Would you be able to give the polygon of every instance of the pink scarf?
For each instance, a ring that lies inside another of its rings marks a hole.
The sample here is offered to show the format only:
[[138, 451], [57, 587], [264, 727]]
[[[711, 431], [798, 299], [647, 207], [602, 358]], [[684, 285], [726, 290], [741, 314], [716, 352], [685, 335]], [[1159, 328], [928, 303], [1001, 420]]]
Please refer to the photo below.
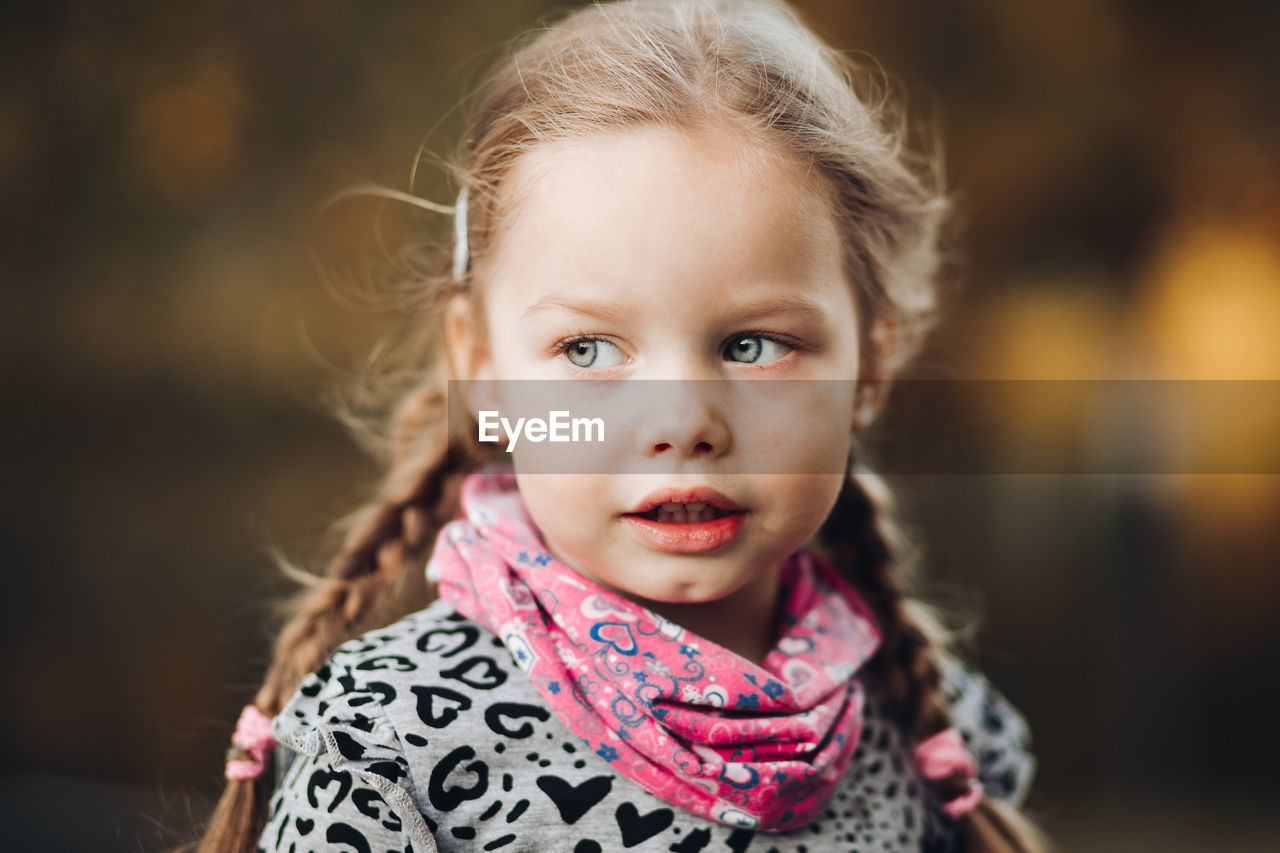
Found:
[[588, 580], [550, 555], [527, 513], [510, 469], [489, 468], [467, 478], [461, 494], [464, 517], [441, 530], [428, 571], [442, 598], [462, 614], [498, 635], [553, 711], [566, 726], [615, 769], [665, 801], [699, 815], [729, 825], [779, 832], [810, 822], [828, 800], [853, 755], [862, 729], [863, 691], [854, 675], [877, 648], [881, 634], [868, 608], [856, 592], [813, 553], [800, 549], [783, 565], [779, 637], [759, 666]]

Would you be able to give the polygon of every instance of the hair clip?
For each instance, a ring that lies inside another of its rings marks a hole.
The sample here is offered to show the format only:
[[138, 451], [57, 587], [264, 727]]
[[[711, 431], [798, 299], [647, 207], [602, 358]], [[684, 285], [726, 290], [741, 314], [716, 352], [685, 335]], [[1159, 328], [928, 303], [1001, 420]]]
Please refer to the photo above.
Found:
[[271, 730], [271, 718], [251, 704], [244, 706], [231, 741], [233, 745], [228, 752], [225, 775], [228, 780], [257, 779], [265, 768], [267, 758], [275, 749], [277, 742]]
[[459, 194], [454, 211], [454, 239], [453, 262], [453, 277], [455, 282], [460, 284], [466, 274], [469, 258], [469, 251], [467, 221], [468, 209], [468, 188], [464, 185]]
[[916, 745], [914, 752], [915, 760], [922, 776], [929, 780], [940, 780], [960, 772], [967, 777], [969, 791], [943, 804], [943, 811], [953, 819], [957, 819], [972, 810], [984, 796], [984, 789], [976, 777], [977, 769], [975, 761], [968, 751], [959, 732], [953, 727], [944, 730]]

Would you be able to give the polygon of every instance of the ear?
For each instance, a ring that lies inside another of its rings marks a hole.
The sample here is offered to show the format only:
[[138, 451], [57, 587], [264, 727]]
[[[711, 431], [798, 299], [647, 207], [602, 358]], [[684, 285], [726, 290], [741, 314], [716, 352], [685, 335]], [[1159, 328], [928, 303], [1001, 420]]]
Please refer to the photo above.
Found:
[[871, 326], [869, 346], [864, 349], [867, 356], [860, 365], [858, 383], [854, 397], [854, 412], [852, 430], [857, 431], [868, 427], [879, 414], [887, 400], [892, 378], [889, 369], [897, 342], [897, 321], [895, 313], [886, 311]]
[[479, 310], [465, 294], [453, 295], [446, 306], [445, 317], [446, 348], [449, 360], [450, 378], [463, 381], [457, 386], [463, 408], [475, 420], [480, 409], [497, 409], [494, 383], [487, 381], [494, 378], [491, 352]]
[[451, 297], [446, 307], [445, 336], [452, 378], [463, 380], [480, 380], [492, 378], [492, 360], [481, 318], [477, 317], [478, 310], [466, 294], [458, 294]]

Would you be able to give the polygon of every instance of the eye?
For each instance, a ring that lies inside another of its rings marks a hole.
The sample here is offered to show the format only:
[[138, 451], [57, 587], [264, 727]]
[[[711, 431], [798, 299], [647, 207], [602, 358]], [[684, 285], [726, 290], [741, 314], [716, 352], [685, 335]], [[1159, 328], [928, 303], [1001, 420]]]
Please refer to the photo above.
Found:
[[601, 369], [615, 366], [622, 363], [624, 359], [621, 350], [611, 342], [602, 339], [584, 338], [566, 342], [563, 346], [563, 352], [571, 363], [580, 368], [587, 369]]
[[724, 357], [728, 360], [748, 364], [761, 364], [774, 362], [780, 359], [794, 348], [782, 342], [760, 335], [745, 335], [731, 339], [724, 348]]

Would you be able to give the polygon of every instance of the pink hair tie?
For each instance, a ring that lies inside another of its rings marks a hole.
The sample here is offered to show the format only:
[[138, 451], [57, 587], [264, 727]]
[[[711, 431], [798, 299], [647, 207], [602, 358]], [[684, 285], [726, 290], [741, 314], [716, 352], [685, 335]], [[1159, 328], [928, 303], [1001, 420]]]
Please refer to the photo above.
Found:
[[955, 728], [948, 728], [915, 745], [914, 758], [923, 777], [930, 780], [940, 780], [961, 772], [967, 777], [969, 789], [967, 793], [961, 795], [944, 804], [943, 809], [952, 819], [957, 819], [972, 810], [984, 796], [984, 789], [976, 778], [977, 766], [964, 744], [962, 737]]
[[233, 747], [229, 750], [226, 765], [226, 778], [230, 780], [253, 779], [259, 777], [265, 768], [266, 760], [278, 744], [271, 730], [271, 719], [250, 703], [243, 708], [232, 738]]

